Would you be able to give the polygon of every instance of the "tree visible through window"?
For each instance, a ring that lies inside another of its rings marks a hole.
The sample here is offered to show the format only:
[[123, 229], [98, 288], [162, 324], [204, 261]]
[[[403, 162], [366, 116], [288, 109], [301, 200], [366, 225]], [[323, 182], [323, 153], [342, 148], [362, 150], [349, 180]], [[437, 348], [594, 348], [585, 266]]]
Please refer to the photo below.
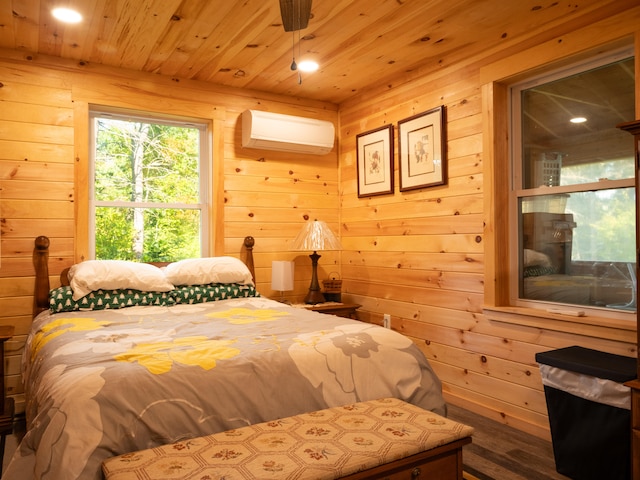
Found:
[[91, 116], [94, 142], [93, 161], [93, 228], [96, 259], [117, 259], [143, 261], [168, 261], [201, 256], [203, 224], [206, 220], [206, 196], [200, 179], [204, 178], [201, 146], [207, 143], [203, 139], [207, 129], [203, 125], [179, 123], [96, 112]]

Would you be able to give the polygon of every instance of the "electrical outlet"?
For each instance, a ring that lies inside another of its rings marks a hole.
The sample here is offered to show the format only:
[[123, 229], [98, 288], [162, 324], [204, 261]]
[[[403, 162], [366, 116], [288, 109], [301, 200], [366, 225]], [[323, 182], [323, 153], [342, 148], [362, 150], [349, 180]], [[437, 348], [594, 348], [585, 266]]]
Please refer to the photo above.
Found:
[[391, 327], [391, 319], [390, 314], [384, 314], [383, 319], [383, 324], [384, 328], [386, 328], [390, 329]]

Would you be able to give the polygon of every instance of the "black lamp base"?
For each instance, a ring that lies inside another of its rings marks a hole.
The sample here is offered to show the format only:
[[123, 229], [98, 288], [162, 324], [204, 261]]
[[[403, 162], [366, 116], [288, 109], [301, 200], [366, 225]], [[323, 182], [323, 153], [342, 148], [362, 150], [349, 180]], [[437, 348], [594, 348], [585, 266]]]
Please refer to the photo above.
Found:
[[310, 289], [304, 299], [305, 304], [311, 304], [309, 305], [316, 304], [325, 303], [325, 298], [322, 292], [318, 291], [314, 291]]
[[320, 289], [320, 288], [317, 276], [317, 270], [318, 260], [321, 256], [314, 251], [314, 254], [309, 255], [312, 261], [312, 277], [310, 286], [307, 294], [304, 299], [305, 304], [316, 304], [325, 302], [325, 298]]

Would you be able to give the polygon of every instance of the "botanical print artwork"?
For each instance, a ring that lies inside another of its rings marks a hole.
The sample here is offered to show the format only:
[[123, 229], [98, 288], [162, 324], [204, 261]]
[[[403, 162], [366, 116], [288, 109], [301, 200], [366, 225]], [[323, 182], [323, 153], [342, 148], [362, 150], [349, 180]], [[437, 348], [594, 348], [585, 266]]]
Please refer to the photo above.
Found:
[[421, 175], [434, 172], [435, 168], [433, 146], [433, 125], [413, 131], [408, 132], [408, 144], [413, 148], [407, 153], [408, 157], [409, 177]]
[[364, 146], [365, 162], [365, 185], [379, 184], [385, 181], [385, 172], [382, 166], [384, 151], [383, 149], [384, 145], [384, 141], [378, 141]]
[[357, 157], [358, 197], [361, 198], [373, 195], [379, 195], [393, 193], [394, 178], [393, 163], [393, 125], [385, 125], [385, 126], [356, 135]]
[[400, 191], [405, 191], [446, 184], [446, 155], [445, 114], [444, 107], [440, 106], [431, 110], [407, 118], [398, 122], [398, 139]]

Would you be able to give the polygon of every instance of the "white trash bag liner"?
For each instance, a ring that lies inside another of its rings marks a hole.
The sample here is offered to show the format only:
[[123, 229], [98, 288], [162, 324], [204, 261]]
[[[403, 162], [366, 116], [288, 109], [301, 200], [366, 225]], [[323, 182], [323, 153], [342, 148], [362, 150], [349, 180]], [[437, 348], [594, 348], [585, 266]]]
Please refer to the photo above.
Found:
[[583, 399], [623, 409], [630, 410], [631, 402], [630, 388], [618, 382], [574, 372], [564, 369], [543, 364], [540, 364], [540, 371], [543, 385], [549, 387], [566, 392]]

